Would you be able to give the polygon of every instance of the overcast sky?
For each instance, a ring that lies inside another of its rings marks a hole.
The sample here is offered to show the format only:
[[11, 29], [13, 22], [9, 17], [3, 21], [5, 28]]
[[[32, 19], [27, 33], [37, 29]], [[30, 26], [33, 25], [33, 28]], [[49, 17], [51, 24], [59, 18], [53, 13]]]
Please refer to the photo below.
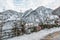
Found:
[[8, 9], [12, 10], [10, 9], [17, 11], [23, 11], [23, 12], [31, 8], [34, 9], [35, 9], [39, 6], [44, 6], [48, 8], [55, 9], [60, 6], [60, 0], [0, 0], [0, 12], [4, 10], [10, 10]]

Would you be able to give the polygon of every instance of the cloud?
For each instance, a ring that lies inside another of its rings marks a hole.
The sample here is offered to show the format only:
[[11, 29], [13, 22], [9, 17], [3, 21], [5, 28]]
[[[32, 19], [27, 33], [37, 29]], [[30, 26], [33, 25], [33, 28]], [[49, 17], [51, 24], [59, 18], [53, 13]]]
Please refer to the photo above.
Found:
[[49, 8], [55, 9], [60, 6], [60, 0], [52, 0], [54, 1], [50, 0], [53, 2], [51, 2], [47, 5], [45, 6], [51, 7]]
[[27, 10], [28, 9], [33, 8], [31, 9], [35, 9], [39, 6], [43, 6], [54, 9], [60, 6], [60, 0], [0, 0], [0, 11], [3, 11], [3, 9], [7, 10], [10, 9], [18, 11], [22, 10], [23, 12]]
[[15, 7], [20, 8], [22, 8], [22, 10], [26, 9], [25, 10], [30, 8], [35, 9], [39, 6], [44, 6], [49, 8], [54, 9], [60, 6], [60, 0], [22, 0], [20, 4]]
[[0, 0], [0, 11], [12, 9], [14, 9], [14, 6], [12, 0]]

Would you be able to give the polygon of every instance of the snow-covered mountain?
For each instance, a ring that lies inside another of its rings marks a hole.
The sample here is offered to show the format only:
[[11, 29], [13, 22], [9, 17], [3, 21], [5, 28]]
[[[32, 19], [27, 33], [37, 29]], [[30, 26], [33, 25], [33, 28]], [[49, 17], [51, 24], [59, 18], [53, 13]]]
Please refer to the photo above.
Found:
[[3, 24], [3, 29], [11, 29], [12, 27], [13, 25], [14, 27], [14, 23], [15, 23], [21, 19], [23, 13], [14, 11], [12, 10], [7, 10], [5, 11], [0, 13], [0, 21], [6, 22]]
[[49, 8], [43, 7], [45, 6], [41, 6], [35, 9], [36, 10], [31, 10], [31, 9], [25, 12], [25, 14], [23, 16], [24, 21], [29, 22], [37, 23], [38, 22], [44, 22], [45, 21], [47, 17], [50, 17], [48, 16], [53, 14], [52, 13], [53, 10]]
[[1, 13], [4, 21], [13, 20], [18, 20], [19, 19], [20, 20], [21, 15], [22, 17], [22, 13], [11, 10], [7, 10]]
[[[35, 9], [36, 10], [30, 9], [29, 10], [25, 11], [25, 13], [18, 12], [11, 10], [7, 10], [3, 12], [0, 13], [1, 18], [0, 19], [4, 20], [2, 21], [6, 21], [11, 20], [9, 21], [14, 20], [20, 20], [21, 19], [27, 22], [28, 22], [32, 23], [30, 22], [35, 23], [43, 22], [44, 24], [45, 20], [46, 22], [49, 17], [50, 19], [50, 15], [51, 16], [55, 17], [54, 16], [52, 13], [53, 10], [49, 8], [43, 7], [45, 6], [41, 6]], [[2, 15], [2, 16], [1, 17], [1, 15]], [[2, 17], [3, 17], [3, 18], [2, 19]]]
[[60, 7], [59, 7], [52, 12], [53, 15], [57, 15], [60, 16]]
[[46, 20], [47, 18], [48, 17], [53, 14], [52, 13], [53, 10], [49, 8], [43, 7], [45, 6], [41, 6], [37, 8], [36, 11], [38, 13], [39, 13], [40, 18], [42, 21], [43, 23], [45, 20], [48, 21]]
[[[41, 6], [35, 9], [34, 11], [33, 9], [30, 9], [26, 11], [24, 13], [18, 12], [12, 10], [6, 10], [6, 11], [0, 13], [0, 21], [3, 21], [6, 22], [3, 26], [6, 27], [8, 26], [9, 27], [9, 26], [13, 26], [14, 25], [14, 22], [17, 22], [18, 20], [22, 19], [23, 21], [25, 21], [26, 23], [33, 23], [36, 24], [36, 23], [44, 23], [48, 21], [50, 22], [53, 22], [56, 18], [58, 18], [58, 16], [55, 16], [52, 13], [53, 10], [49, 8], [46, 8], [47, 7]], [[11, 25], [9, 25], [11, 23]], [[12, 24], [13, 23], [13, 24]]]

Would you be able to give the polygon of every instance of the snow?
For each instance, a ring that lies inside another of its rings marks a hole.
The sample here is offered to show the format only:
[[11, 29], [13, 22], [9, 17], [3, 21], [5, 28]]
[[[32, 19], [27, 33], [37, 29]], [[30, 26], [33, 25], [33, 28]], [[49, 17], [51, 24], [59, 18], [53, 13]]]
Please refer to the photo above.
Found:
[[11, 16], [9, 19], [6, 20], [18, 20], [19, 19], [20, 20], [18, 16], [16, 15]]
[[55, 19], [60, 18], [56, 15], [49, 15], [49, 17], [50, 21], [51, 19]]
[[23, 36], [16, 37], [9, 39], [6, 40], [39, 40], [43, 38], [50, 33], [57, 32], [55, 31], [60, 31], [60, 27], [56, 28], [55, 26], [54, 28], [41, 30], [42, 31], [32, 33], [27, 35], [28, 34], [21, 35]]
[[8, 22], [4, 24], [2, 28], [3, 30], [12, 29], [14, 26], [14, 22]]

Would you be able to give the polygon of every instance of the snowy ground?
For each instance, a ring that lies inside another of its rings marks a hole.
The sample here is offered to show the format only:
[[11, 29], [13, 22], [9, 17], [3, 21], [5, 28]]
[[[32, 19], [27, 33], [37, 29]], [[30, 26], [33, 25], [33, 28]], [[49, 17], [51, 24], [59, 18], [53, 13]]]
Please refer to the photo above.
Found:
[[39, 40], [43, 38], [50, 33], [57, 32], [55, 31], [60, 31], [60, 27], [58, 28], [57, 28], [45, 29], [38, 32], [36, 32], [29, 34], [25, 34], [21, 36], [17, 37], [15, 37], [7, 40]]

